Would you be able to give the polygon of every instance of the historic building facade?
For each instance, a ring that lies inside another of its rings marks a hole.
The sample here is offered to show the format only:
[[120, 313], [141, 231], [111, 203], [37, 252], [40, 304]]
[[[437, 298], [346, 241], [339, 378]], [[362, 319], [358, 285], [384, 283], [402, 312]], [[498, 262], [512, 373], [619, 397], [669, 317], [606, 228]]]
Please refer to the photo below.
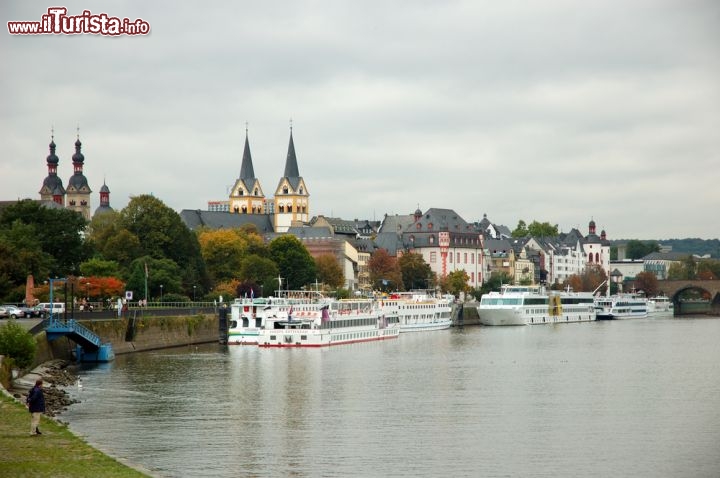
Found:
[[[57, 147], [54, 141], [54, 132], [51, 136], [51, 142], [49, 146], [50, 153], [46, 159], [48, 174], [44, 180], [39, 192], [41, 201], [53, 202], [61, 206], [79, 213], [87, 220], [92, 219], [91, 208], [91, 195], [92, 191], [89, 185], [88, 180], [84, 174], [84, 166], [85, 158], [82, 152], [82, 145], [78, 133], [75, 145], [75, 152], [72, 157], [73, 173], [68, 181], [67, 189], [63, 185], [63, 181], [58, 175], [58, 167], [60, 160], [56, 152]], [[110, 190], [104, 182], [100, 192], [100, 206], [96, 209], [95, 213], [113, 210], [110, 206]]]

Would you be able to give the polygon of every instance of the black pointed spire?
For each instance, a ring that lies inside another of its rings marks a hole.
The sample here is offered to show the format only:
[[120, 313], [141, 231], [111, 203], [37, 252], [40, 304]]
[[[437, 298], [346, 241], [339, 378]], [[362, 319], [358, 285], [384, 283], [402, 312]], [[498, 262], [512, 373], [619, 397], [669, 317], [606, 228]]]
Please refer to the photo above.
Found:
[[251, 154], [249, 144], [247, 122], [246, 125], [246, 136], [243, 155], [241, 166], [240, 175], [240, 179], [244, 180], [249, 179], [255, 179], [255, 177]]
[[299, 173], [293, 138], [292, 131], [292, 127], [291, 125], [290, 133], [290, 137], [287, 156], [285, 168], [284, 176], [288, 178], [297, 178], [300, 176]]

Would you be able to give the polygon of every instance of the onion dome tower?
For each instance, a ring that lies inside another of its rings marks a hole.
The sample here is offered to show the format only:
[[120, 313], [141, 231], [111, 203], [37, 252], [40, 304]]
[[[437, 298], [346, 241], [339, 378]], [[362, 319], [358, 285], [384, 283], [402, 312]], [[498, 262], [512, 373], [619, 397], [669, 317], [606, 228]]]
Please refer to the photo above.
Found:
[[299, 174], [299, 172], [295, 150], [291, 122], [290, 131], [290, 136], [285, 168], [284, 175], [280, 180], [274, 196], [274, 227], [276, 233], [285, 233], [294, 223], [306, 223], [309, 219], [309, 194], [303, 179]]
[[229, 212], [240, 214], [265, 214], [265, 197], [259, 181], [255, 176], [250, 149], [249, 142], [247, 124], [246, 126], [246, 136], [239, 178], [235, 182], [232, 188], [229, 198]]
[[95, 211], [93, 217], [103, 213], [113, 211], [113, 209], [110, 205], [110, 191], [104, 180], [102, 187], [101, 187], [100, 191], [100, 204]]
[[57, 175], [57, 168], [60, 160], [56, 154], [56, 145], [54, 142], [54, 131], [51, 131], [51, 142], [49, 146], [50, 153], [46, 159], [48, 171], [48, 176], [44, 179], [43, 184], [39, 192], [42, 201], [52, 201], [64, 206], [65, 192], [62, 181]]
[[87, 178], [83, 175], [84, 157], [81, 151], [82, 144], [79, 139], [79, 127], [78, 134], [75, 144], [75, 153], [72, 157], [73, 163], [74, 173], [70, 178], [68, 182], [67, 193], [67, 208], [81, 213], [86, 220], [90, 220], [90, 193], [92, 192], [88, 184]]

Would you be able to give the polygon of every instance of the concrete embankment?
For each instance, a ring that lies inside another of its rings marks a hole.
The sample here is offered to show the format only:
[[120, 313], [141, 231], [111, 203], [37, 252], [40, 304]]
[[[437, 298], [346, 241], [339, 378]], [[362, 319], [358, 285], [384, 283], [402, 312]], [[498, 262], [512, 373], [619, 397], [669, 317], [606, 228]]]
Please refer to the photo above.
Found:
[[[113, 350], [116, 355], [128, 353], [196, 344], [217, 342], [219, 340], [218, 317], [214, 314], [201, 314], [189, 316], [166, 317], [158, 317], [148, 314], [143, 317], [139, 316], [119, 319], [78, 321], [99, 336], [103, 342], [112, 344]], [[63, 359], [70, 360], [75, 349], [75, 343], [65, 337], [49, 342], [42, 331], [37, 336], [38, 345], [35, 365], [55, 359]]]

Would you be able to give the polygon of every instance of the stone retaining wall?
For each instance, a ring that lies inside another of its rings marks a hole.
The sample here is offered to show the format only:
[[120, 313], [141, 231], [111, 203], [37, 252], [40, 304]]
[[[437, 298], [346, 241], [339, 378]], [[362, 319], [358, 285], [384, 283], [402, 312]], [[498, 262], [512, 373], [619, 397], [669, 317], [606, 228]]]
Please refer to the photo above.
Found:
[[[127, 353], [204, 343], [213, 343], [219, 340], [218, 324], [219, 318], [213, 314], [201, 314], [193, 316], [169, 317], [153, 317], [79, 321], [83, 325], [99, 336], [104, 343], [110, 342], [116, 355]], [[34, 365], [57, 359], [72, 360], [72, 354], [75, 349], [75, 343], [67, 338], [60, 338], [51, 342], [46, 339], [45, 332], [36, 335], [38, 346]]]

